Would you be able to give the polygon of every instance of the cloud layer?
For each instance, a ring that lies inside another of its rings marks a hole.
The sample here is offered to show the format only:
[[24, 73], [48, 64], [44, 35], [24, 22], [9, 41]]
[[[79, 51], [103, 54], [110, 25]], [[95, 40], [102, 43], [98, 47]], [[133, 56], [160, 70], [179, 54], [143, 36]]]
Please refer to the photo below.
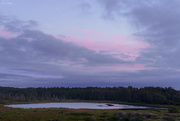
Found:
[[[110, 86], [121, 85], [126, 86], [131, 85], [140, 86], [172, 86], [179, 89], [180, 82], [178, 81], [180, 77], [179, 73], [180, 69], [179, 52], [180, 54], [180, 35], [179, 31], [180, 27], [180, 0], [175, 0], [171, 1], [167, 0], [153, 0], [149, 1], [139, 0], [96, 0], [96, 6], [93, 6], [94, 2], [87, 1], [79, 5], [81, 14], [90, 14], [93, 16], [93, 12], [97, 10], [96, 16], [101, 11], [98, 18], [102, 21], [109, 21], [113, 23], [122, 22], [121, 20], [127, 20], [127, 22], [134, 30], [131, 36], [124, 36], [115, 34], [105, 33], [100, 31], [89, 29], [74, 29], [75, 37], [72, 33], [58, 37], [50, 34], [47, 34], [40, 29], [38, 30], [39, 23], [33, 20], [23, 21], [11, 16], [6, 16], [0, 15], [0, 85], [5, 85], [16, 86], [16, 82], [22, 83], [17, 86], [22, 86], [28, 85], [35, 86], [54, 86], [58, 85], [73, 86]], [[95, 9], [99, 5], [99, 10]]]
[[[15, 36], [9, 37], [9, 33], [8, 35], [1, 36], [0, 41], [0, 48], [1, 56], [0, 54], [1, 78], [7, 80], [26, 79], [30, 80], [31, 79], [61, 79], [69, 75], [78, 73], [83, 75], [84, 73], [89, 72], [85, 69], [90, 68], [91, 69], [97, 67], [105, 66], [113, 64], [128, 64], [129, 62], [124, 61], [114, 57], [109, 54], [102, 54], [92, 50], [82, 47], [76, 45], [72, 43], [67, 42], [57, 39], [50, 35], [44, 33], [40, 31], [33, 29], [34, 21], [31, 27], [32, 21], [26, 22], [20, 22], [17, 26], [12, 24], [14, 22], [7, 19], [5, 22], [1, 22], [4, 27], [2, 31], [5, 31], [12, 34], [19, 33]], [[18, 19], [14, 21], [19, 22]]]
[[100, 4], [103, 4], [106, 17], [112, 18], [114, 14], [121, 16], [127, 17], [131, 23], [135, 27], [141, 31], [138, 32], [133, 34], [136, 36], [141, 37], [146, 41], [154, 46], [154, 48], [149, 48], [149, 51], [141, 55], [138, 59], [141, 63], [147, 62], [151, 63], [148, 65], [152, 66], [167, 69], [167, 68], [178, 69], [180, 64], [178, 60], [179, 56], [178, 52], [179, 54], [180, 48], [179, 50], [180, 45], [179, 41], [180, 37], [179, 30], [180, 26], [179, 22], [180, 20], [179, 5], [179, 1], [177, 0], [172, 1], [174, 2], [167, 0], [159, 0], [145, 1], [141, 0], [137, 2], [138, 1], [131, 0], [133, 1], [127, 0], [115, 0], [109, 1], [110, 0], [105, 0]]

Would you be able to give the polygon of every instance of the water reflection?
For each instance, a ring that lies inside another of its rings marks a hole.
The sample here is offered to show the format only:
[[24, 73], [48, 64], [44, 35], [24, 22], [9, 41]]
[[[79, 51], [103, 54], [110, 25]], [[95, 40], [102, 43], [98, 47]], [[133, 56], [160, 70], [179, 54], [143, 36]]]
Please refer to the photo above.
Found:
[[148, 109], [153, 107], [140, 106], [126, 105], [119, 104], [107, 103], [96, 103], [80, 102], [63, 102], [61, 103], [45, 103], [29, 104], [19, 104], [9, 105], [5, 105], [5, 107], [20, 108], [28, 109], [33, 108], [61, 108], [78, 109]]

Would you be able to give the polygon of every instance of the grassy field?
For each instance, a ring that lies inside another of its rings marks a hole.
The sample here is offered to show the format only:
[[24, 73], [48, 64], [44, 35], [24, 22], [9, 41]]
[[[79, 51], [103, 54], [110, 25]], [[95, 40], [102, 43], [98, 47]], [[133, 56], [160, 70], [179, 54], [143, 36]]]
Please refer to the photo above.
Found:
[[[99, 110], [79, 109], [66, 109], [58, 108], [52, 109], [54, 108], [48, 109], [44, 109], [46, 108], [40, 109], [19, 109], [3, 107], [2, 103], [0, 106], [0, 121], [180, 121], [180, 113], [169, 113], [168, 110], [153, 109], [147, 110]], [[180, 108], [180, 105], [175, 107]], [[163, 107], [168, 107], [166, 106], [160, 106]]]

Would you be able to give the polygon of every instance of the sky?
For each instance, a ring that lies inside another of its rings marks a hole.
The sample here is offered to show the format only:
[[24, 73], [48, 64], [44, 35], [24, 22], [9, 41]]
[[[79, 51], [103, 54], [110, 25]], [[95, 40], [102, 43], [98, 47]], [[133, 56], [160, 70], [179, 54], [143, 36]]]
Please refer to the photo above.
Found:
[[111, 86], [125, 86], [142, 87], [149, 86], [172, 87], [179, 90], [180, 88], [180, 30], [180, 0], [38, 0], [34, 1], [30, 0], [0, 0], [0, 86], [21, 87], [80, 87], [97, 86], [102, 87]]

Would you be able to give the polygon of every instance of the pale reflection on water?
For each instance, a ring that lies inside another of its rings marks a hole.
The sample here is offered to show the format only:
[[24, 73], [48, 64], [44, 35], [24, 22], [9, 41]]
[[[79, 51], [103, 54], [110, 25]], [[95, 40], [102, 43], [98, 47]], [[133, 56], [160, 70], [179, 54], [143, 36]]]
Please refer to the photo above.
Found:
[[153, 107], [138, 106], [128, 105], [117, 104], [109, 103], [95, 103], [79, 102], [62, 102], [60, 103], [45, 103], [29, 104], [17, 104], [9, 105], [5, 105], [5, 107], [20, 108], [28, 109], [33, 108], [61, 108], [78, 109], [148, 109]]

